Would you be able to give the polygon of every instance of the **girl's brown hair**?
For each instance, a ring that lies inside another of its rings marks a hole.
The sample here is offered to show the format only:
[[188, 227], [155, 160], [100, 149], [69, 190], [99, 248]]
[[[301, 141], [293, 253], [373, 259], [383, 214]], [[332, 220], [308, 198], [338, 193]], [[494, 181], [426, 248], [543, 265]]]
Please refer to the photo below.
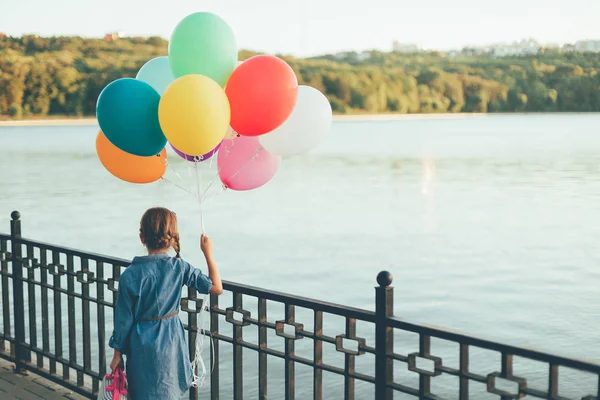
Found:
[[162, 250], [172, 247], [176, 252], [177, 257], [180, 258], [180, 240], [177, 223], [177, 218], [175, 213], [165, 208], [159, 207], [148, 209], [142, 217], [140, 224], [140, 237], [144, 245], [150, 250]]

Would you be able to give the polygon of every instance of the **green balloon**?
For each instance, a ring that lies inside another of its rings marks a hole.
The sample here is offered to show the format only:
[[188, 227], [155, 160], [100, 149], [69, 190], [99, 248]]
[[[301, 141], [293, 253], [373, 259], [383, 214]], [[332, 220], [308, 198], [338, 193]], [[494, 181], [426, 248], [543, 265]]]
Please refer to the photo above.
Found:
[[233, 30], [223, 19], [214, 14], [206, 12], [199, 12], [187, 16], [177, 25], [171, 37], [169, 45], [169, 60], [172, 71], [176, 78], [190, 74], [197, 74], [209, 77], [224, 87], [237, 64], [238, 49]]

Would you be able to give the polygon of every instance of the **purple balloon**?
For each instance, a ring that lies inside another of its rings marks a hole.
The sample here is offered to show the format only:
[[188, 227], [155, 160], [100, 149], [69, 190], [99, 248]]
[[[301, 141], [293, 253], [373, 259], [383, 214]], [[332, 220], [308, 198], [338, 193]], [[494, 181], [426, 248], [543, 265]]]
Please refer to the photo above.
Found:
[[171, 144], [170, 144], [173, 150], [181, 157], [188, 161], [193, 162], [200, 162], [205, 161], [212, 157], [219, 149], [221, 145], [221, 143], [219, 143], [214, 149], [207, 153], [201, 156], [192, 156], [182, 152], [176, 148]]

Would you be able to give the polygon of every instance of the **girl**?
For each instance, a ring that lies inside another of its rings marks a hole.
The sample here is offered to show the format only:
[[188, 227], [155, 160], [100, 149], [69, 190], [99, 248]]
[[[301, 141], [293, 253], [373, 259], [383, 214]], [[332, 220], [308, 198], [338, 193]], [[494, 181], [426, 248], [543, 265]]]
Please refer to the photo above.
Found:
[[[114, 317], [114, 331], [109, 344], [115, 351], [110, 367], [113, 371], [121, 363], [123, 353], [127, 356], [128, 393], [131, 400], [179, 400], [192, 384], [192, 373], [184, 328], [178, 314], [183, 285], [194, 288], [200, 293], [220, 295], [223, 290], [220, 275], [212, 254], [212, 240], [202, 234], [200, 245], [208, 267], [208, 277], [181, 258], [176, 214], [164, 208], [153, 208], [145, 211], [140, 224], [140, 239], [148, 251], [148, 255], [134, 258], [131, 265], [124, 271], [119, 280], [118, 296]], [[173, 247], [177, 257], [171, 257], [166, 253]]]

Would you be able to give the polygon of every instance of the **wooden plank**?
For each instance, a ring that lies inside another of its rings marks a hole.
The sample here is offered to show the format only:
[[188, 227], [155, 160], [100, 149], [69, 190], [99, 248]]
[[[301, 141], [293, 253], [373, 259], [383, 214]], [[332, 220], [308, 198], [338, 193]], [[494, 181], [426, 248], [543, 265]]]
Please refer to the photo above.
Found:
[[13, 364], [0, 358], [0, 398], [4, 399], [41, 400], [63, 400], [67, 399], [80, 400], [84, 400], [85, 398], [39, 376], [32, 373], [28, 375], [15, 374], [13, 370]]

